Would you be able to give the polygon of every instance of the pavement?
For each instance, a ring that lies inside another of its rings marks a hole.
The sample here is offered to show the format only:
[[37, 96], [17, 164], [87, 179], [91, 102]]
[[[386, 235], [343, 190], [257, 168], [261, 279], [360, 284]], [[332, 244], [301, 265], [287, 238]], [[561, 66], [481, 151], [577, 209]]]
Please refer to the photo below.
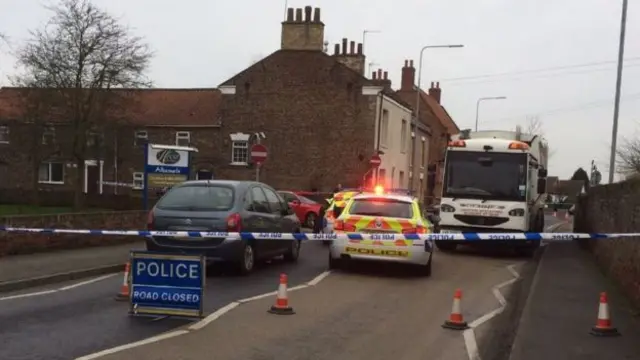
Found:
[[[565, 360], [614, 359], [619, 360], [640, 358], [640, 320], [639, 313], [625, 299], [619, 290], [601, 273], [591, 255], [573, 242], [553, 243], [547, 245], [523, 311], [509, 360]], [[602, 291], [608, 292], [609, 306], [613, 324], [622, 335], [618, 337], [599, 338], [588, 333], [596, 323], [598, 311], [599, 295]], [[558, 231], [570, 231], [569, 226], [565, 226]]]

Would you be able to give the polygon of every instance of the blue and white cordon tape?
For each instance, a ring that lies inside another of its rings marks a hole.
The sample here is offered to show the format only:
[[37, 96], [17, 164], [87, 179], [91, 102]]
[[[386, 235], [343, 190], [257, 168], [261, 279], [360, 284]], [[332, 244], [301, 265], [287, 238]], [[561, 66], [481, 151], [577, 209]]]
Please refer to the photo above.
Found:
[[252, 240], [257, 239], [308, 240], [382, 240], [386, 241], [403, 240], [425, 240], [438, 241], [442, 240], [463, 241], [496, 240], [530, 240], [537, 241], [542, 240], [565, 241], [579, 239], [601, 239], [640, 236], [640, 233], [505, 233], [447, 233], [413, 234], [378, 233], [323, 233], [319, 234], [307, 233], [267, 233], [180, 231], [109, 230], [71, 229], [36, 228], [21, 228], [0, 226], [0, 232], [34, 233], [49, 234], [77, 234], [94, 235], [158, 237], [193, 238], [216, 238]]

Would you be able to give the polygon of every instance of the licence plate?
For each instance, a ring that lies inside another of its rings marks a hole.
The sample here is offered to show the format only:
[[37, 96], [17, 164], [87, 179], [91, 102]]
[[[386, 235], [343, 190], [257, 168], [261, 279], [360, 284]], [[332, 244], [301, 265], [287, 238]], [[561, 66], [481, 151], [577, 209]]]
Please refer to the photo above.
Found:
[[396, 233], [395, 231], [375, 229], [365, 229], [367, 228], [360, 230], [361, 233]]

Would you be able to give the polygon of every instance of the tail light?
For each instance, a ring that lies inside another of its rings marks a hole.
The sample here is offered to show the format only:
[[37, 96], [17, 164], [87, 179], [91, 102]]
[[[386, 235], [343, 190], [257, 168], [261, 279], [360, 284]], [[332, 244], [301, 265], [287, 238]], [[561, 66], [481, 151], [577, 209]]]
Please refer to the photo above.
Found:
[[149, 230], [153, 230], [154, 226], [154, 222], [155, 218], [154, 219], [154, 214], [153, 210], [152, 210], [148, 212], [147, 219], [147, 229]]
[[241, 222], [241, 218], [240, 214], [236, 213], [230, 215], [227, 219], [226, 224], [227, 222], [227, 231], [230, 232], [241, 232], [242, 225]]
[[334, 223], [334, 230], [344, 231], [344, 225], [345, 225], [343, 220], [336, 220]]
[[414, 228], [407, 228], [402, 230], [402, 233], [405, 234], [423, 234], [427, 233], [427, 229], [425, 227], [421, 226], [418, 226]]
[[334, 219], [334, 212], [331, 210], [327, 211], [326, 210], [325, 216], [327, 219], [332, 220]]

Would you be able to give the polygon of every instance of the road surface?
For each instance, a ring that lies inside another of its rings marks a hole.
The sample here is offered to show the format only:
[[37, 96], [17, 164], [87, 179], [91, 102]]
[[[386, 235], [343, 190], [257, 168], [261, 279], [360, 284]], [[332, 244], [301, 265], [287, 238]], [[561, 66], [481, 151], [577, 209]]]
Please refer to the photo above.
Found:
[[[492, 288], [515, 277], [506, 267], [513, 264], [516, 272], [532, 263], [531, 259], [515, 258], [504, 255], [479, 254], [474, 251], [462, 251], [454, 254], [436, 252], [432, 278], [413, 277], [401, 268], [380, 270], [378, 266], [364, 266], [354, 273], [333, 273], [315, 288], [292, 293], [293, 306], [300, 312], [288, 321], [293, 322], [282, 329], [271, 328], [273, 321], [285, 321], [266, 316], [265, 305], [274, 300], [270, 298], [252, 303], [230, 318], [241, 317], [247, 310], [261, 309], [255, 320], [236, 327], [250, 326], [264, 334], [277, 330], [286, 336], [287, 343], [307, 342], [310, 348], [328, 356], [336, 356], [342, 337], [351, 338], [345, 348], [360, 349], [368, 342], [373, 349], [361, 352], [371, 358], [374, 353], [389, 354], [376, 348], [375, 336], [387, 336], [396, 357], [421, 355], [422, 346], [412, 347], [401, 339], [420, 340], [431, 352], [439, 343], [444, 352], [440, 358], [465, 359], [468, 346], [460, 333], [445, 331], [439, 327], [450, 314], [453, 291], [460, 287], [464, 293], [463, 306], [465, 316], [470, 323], [500, 306]], [[31, 359], [66, 360], [154, 336], [187, 325], [186, 321], [168, 319], [152, 320], [127, 317], [127, 304], [113, 300], [122, 282], [122, 273], [96, 281], [53, 293], [14, 298], [9, 294], [0, 294], [0, 359]], [[318, 242], [305, 243], [298, 265], [276, 261], [266, 265], [248, 277], [229, 275], [219, 272], [208, 277], [205, 304], [205, 313], [210, 313], [234, 301], [274, 291], [278, 283], [278, 275], [283, 272], [288, 274], [290, 287], [307, 282], [325, 271], [327, 267], [327, 250]], [[494, 346], [488, 334], [494, 330], [489, 322], [477, 329], [478, 347], [486, 339]], [[254, 341], [265, 346], [266, 352], [277, 350], [277, 346], [267, 346], [267, 337], [257, 336]], [[59, 284], [47, 288], [31, 289], [21, 293], [31, 293], [70, 285]], [[304, 358], [312, 353], [299, 350], [298, 355], [291, 353], [292, 358]], [[345, 336], [350, 333], [371, 331], [371, 335]], [[322, 353], [327, 341], [335, 350]], [[400, 344], [404, 344], [406, 355], [399, 351]], [[289, 328], [304, 328], [299, 334]], [[549, 225], [559, 222], [551, 216]], [[238, 333], [239, 338], [247, 337]]]

